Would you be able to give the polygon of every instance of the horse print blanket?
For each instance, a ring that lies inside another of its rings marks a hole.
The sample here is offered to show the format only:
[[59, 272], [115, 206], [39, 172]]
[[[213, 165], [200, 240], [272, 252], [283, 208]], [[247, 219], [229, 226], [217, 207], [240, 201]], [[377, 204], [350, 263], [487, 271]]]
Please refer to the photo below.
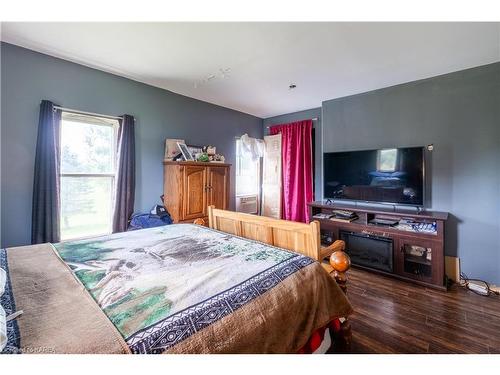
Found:
[[[350, 314], [350, 305], [332, 278], [311, 258], [271, 246], [199, 226], [187, 224], [178, 224], [55, 244], [54, 256], [59, 256], [68, 272], [74, 275], [99, 307], [132, 353], [181, 353], [294, 352], [304, 344], [314, 330], [328, 323], [331, 319]], [[104, 346], [115, 352], [123, 352], [123, 344], [114, 348], [110, 342]], [[8, 249], [8, 255], [15, 257], [16, 249]], [[16, 299], [15, 276], [13, 280], [14, 299]], [[22, 325], [20, 320], [21, 347], [23, 338]], [[64, 348], [58, 347], [56, 351], [65, 352]]]

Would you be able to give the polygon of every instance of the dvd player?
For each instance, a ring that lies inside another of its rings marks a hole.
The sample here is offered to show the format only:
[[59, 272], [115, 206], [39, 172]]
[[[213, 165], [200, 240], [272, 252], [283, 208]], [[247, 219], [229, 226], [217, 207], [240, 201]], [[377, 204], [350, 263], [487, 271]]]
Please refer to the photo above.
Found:
[[392, 219], [386, 218], [377, 218], [377, 217], [371, 220], [370, 221], [371, 224], [381, 225], [388, 226], [394, 226], [399, 224], [399, 220]]

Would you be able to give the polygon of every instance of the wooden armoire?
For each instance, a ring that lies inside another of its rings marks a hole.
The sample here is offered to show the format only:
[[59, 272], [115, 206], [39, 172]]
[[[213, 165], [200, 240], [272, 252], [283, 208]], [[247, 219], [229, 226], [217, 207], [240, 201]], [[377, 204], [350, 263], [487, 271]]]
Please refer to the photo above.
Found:
[[207, 223], [207, 207], [213, 204], [216, 208], [223, 209], [228, 209], [229, 203], [230, 179], [230, 164], [187, 161], [164, 161], [164, 204], [175, 223], [184, 222], [192, 222], [198, 218], [203, 218]]

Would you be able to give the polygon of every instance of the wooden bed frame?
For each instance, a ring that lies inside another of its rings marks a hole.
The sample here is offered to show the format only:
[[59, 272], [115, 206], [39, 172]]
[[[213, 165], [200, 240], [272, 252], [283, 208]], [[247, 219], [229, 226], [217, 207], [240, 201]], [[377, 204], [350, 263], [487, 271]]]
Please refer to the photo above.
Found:
[[[320, 238], [320, 224], [316, 221], [307, 224], [230, 211], [222, 210], [209, 206], [208, 211], [209, 227], [224, 232], [238, 236], [262, 242], [306, 255], [320, 262], [325, 269], [332, 275], [345, 293], [347, 292], [347, 273], [351, 263], [348, 255], [344, 252], [345, 246], [344, 241], [337, 240], [328, 247], [321, 247]], [[350, 351], [352, 334], [350, 324], [347, 318], [341, 318], [341, 328], [339, 332], [330, 331], [332, 342], [331, 351], [344, 353]], [[203, 219], [195, 219], [194, 224], [207, 225]], [[330, 255], [329, 264], [322, 261]]]

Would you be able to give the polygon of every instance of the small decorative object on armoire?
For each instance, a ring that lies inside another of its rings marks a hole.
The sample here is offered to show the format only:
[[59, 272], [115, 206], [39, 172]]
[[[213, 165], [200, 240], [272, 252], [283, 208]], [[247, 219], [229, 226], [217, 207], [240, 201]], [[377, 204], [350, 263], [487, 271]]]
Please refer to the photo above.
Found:
[[209, 160], [210, 162], [219, 163], [225, 163], [225, 157], [223, 155], [219, 154], [215, 154], [213, 155], [208, 155]]
[[165, 142], [165, 151], [164, 160], [173, 160], [174, 157], [180, 153], [177, 143], [182, 143], [186, 142], [182, 139], [166, 139]]
[[221, 209], [227, 209], [229, 204], [230, 176], [230, 164], [187, 161], [173, 162], [175, 161], [164, 161], [164, 205], [170, 214], [175, 223], [182, 222], [192, 222], [198, 218], [204, 218], [208, 224], [208, 216], [207, 207], [211, 205]]
[[204, 152], [209, 155], [215, 155], [216, 153], [216, 147], [214, 146], [208, 145], [203, 147], [203, 152]]
[[201, 154], [196, 157], [197, 161], [202, 162], [208, 162], [210, 161], [209, 158], [208, 154], [204, 153]]

